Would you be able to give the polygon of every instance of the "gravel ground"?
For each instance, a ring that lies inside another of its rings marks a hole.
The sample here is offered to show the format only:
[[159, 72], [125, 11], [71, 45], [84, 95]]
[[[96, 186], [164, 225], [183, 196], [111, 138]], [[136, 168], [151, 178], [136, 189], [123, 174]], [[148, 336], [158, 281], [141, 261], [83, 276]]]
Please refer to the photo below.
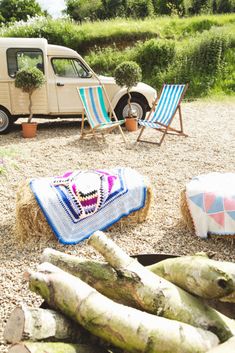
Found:
[[[155, 145], [143, 144], [134, 145], [138, 132], [124, 132], [131, 145], [126, 149], [119, 134], [112, 134], [107, 137], [105, 145], [97, 146], [94, 140], [79, 141], [80, 124], [75, 121], [66, 121], [60, 120], [51, 122], [44, 120], [40, 120], [37, 139], [22, 139], [20, 132], [20, 124], [15, 124], [14, 131], [7, 135], [0, 137], [0, 158], [4, 150], [7, 156], [2, 159], [0, 167], [5, 169], [5, 173], [0, 175], [0, 199], [1, 203], [0, 226], [1, 245], [0, 252], [1, 265], [0, 270], [0, 352], [6, 352], [7, 346], [3, 344], [2, 334], [7, 318], [16, 305], [25, 302], [31, 305], [40, 305], [41, 299], [29, 291], [23, 277], [23, 273], [29, 268], [34, 269], [44, 248], [51, 247], [69, 253], [83, 255], [94, 258], [98, 256], [95, 251], [84, 242], [75, 246], [62, 246], [56, 240], [45, 243], [37, 243], [34, 239], [19, 247], [14, 238], [15, 204], [15, 197], [18, 184], [25, 178], [58, 175], [67, 170], [75, 169], [110, 168], [117, 166], [129, 166], [149, 177], [154, 190], [155, 197], [149, 218], [146, 222], [134, 226], [128, 225], [121, 228], [117, 225], [110, 229], [109, 234], [120, 246], [130, 254], [145, 253], [159, 253], [190, 254], [200, 251], [204, 251], [218, 259], [235, 261], [234, 245], [230, 239], [214, 239], [202, 240], [189, 233], [182, 222], [179, 207], [180, 192], [193, 176], [214, 171], [229, 172], [235, 172], [234, 156], [235, 152], [235, 102], [199, 102], [187, 103], [183, 105], [183, 112], [185, 131], [189, 134], [189, 138], [167, 136], [161, 147]], [[157, 138], [157, 133], [151, 130], [147, 134]]]

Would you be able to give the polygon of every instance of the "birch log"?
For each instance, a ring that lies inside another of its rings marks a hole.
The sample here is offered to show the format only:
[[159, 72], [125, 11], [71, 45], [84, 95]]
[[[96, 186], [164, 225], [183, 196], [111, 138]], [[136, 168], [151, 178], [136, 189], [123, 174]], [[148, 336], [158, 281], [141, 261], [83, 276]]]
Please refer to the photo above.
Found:
[[232, 278], [231, 274], [222, 269], [222, 262], [209, 259], [206, 255], [197, 255], [193, 256], [185, 256], [167, 259], [147, 267], [149, 270], [175, 284], [191, 293], [207, 299], [221, 298], [231, 293], [235, 290], [235, 283]]
[[152, 315], [114, 302], [101, 294], [81, 280], [48, 263], [43, 263], [39, 267], [37, 272], [28, 272], [29, 285], [31, 290], [41, 295], [48, 303], [52, 307], [60, 311], [80, 324], [87, 330], [117, 347], [132, 353], [198, 353], [205, 352], [218, 344], [218, 338], [212, 333], [186, 324]]
[[98, 348], [94, 346], [90, 346], [84, 345], [64, 343], [58, 342], [51, 343], [47, 342], [21, 342], [23, 343], [16, 344], [10, 347], [10, 348], [7, 353], [109, 353], [106, 350]]
[[[130, 268], [124, 263], [120, 264], [114, 263], [110, 260], [112, 266], [116, 267], [116, 269], [107, 264], [88, 260], [80, 259], [75, 256], [65, 254], [52, 249], [45, 249], [41, 260], [49, 262], [78, 277], [96, 289], [104, 295], [120, 303], [148, 312], [168, 318], [184, 322], [204, 329], [213, 331], [223, 341], [231, 337], [234, 330], [234, 321], [229, 319], [203, 303], [198, 299], [147, 270], [136, 261], [125, 254], [126, 261], [131, 263], [132, 268]], [[107, 247], [107, 253], [113, 250], [114, 245], [116, 253], [116, 247], [114, 243], [109, 240], [109, 247]], [[93, 241], [90, 242], [96, 247]], [[100, 233], [96, 232], [95, 236]], [[94, 238], [94, 234], [90, 239]], [[114, 259], [112, 255], [109, 256]], [[122, 251], [122, 257], [124, 256]]]
[[26, 340], [37, 341], [43, 340], [60, 341], [79, 342], [85, 334], [83, 329], [61, 314], [53, 310], [37, 308], [30, 308], [24, 305], [20, 307], [15, 307], [7, 321], [4, 332], [4, 340], [9, 343], [15, 343]]
[[[102, 232], [98, 231], [89, 238], [88, 243], [103, 255], [107, 262], [124, 276], [129, 277], [131, 281], [130, 290], [132, 295], [143, 310], [171, 319], [179, 321], [214, 332], [219, 337], [222, 342], [233, 336], [235, 328], [235, 321], [230, 319], [203, 303], [197, 298], [171, 283], [148, 270], [134, 259], [130, 257]], [[136, 285], [133, 292], [133, 282]], [[135, 277], [135, 281], [131, 280]]]
[[217, 347], [213, 348], [209, 351], [206, 353], [234, 353], [235, 351], [235, 337], [232, 337], [227, 341], [222, 344], [218, 345]]

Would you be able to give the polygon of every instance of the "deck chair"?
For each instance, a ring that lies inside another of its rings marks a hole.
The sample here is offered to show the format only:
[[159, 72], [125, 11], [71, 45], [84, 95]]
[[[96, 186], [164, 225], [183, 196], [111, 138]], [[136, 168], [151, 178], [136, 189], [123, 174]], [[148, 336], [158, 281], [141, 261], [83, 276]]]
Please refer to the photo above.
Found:
[[[81, 137], [82, 140], [85, 136], [89, 136], [93, 135], [98, 144], [98, 137], [101, 133], [103, 139], [105, 134], [110, 132], [115, 129], [118, 128], [120, 132], [125, 143], [126, 143], [126, 140], [120, 125], [126, 121], [124, 120], [118, 120], [109, 100], [106, 94], [110, 108], [109, 110], [115, 120], [111, 120], [111, 119], [107, 112], [104, 100], [103, 90], [102, 86], [94, 86], [90, 87], [77, 88], [84, 109], [82, 114]], [[84, 128], [85, 116], [91, 128], [86, 132]]]
[[[184, 85], [183, 84], [179, 85], [171, 84], [164, 84], [160, 93], [160, 98], [155, 100], [153, 106], [148, 115], [146, 119], [137, 121], [142, 127], [136, 142], [144, 142], [156, 144], [160, 146], [165, 138], [166, 134], [175, 134], [181, 136], [187, 136], [183, 131], [183, 126], [181, 109], [180, 104], [183, 98], [188, 87], [188, 84]], [[147, 140], [142, 140], [141, 137], [146, 127], [152, 128], [163, 133], [163, 135], [159, 142], [154, 142]], [[180, 131], [170, 126], [176, 114], [177, 110], [178, 110], [180, 122]]]

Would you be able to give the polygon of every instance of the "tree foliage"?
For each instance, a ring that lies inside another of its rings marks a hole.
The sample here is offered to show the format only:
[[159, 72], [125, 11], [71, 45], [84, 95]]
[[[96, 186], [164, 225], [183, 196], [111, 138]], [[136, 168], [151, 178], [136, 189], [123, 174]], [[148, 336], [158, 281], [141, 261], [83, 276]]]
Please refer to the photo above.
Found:
[[20, 21], [21, 20], [26, 21], [28, 17], [33, 17], [37, 15], [43, 15], [44, 13], [39, 5], [36, 0], [0, 0], [0, 23], [7, 23], [11, 22]]
[[129, 91], [131, 87], [132, 87], [136, 85], [142, 79], [142, 75], [141, 70], [139, 66], [136, 62], [130, 61], [124, 61], [124, 62], [118, 65], [115, 71], [114, 75], [116, 82], [119, 86], [125, 86]]
[[18, 71], [15, 78], [15, 86], [18, 88], [22, 89], [22, 91], [29, 94], [29, 101], [30, 101], [29, 105], [29, 109], [30, 115], [28, 119], [29, 124], [30, 123], [32, 119], [33, 115], [32, 110], [32, 95], [34, 91], [42, 86], [45, 82], [45, 77], [41, 70], [35, 67], [30, 67], [32, 68], [24, 68]]
[[71, 17], [74, 21], [80, 22], [83, 20], [96, 20], [101, 18], [102, 16], [102, 4], [101, 0], [67, 0], [67, 9], [66, 7], [65, 13]]

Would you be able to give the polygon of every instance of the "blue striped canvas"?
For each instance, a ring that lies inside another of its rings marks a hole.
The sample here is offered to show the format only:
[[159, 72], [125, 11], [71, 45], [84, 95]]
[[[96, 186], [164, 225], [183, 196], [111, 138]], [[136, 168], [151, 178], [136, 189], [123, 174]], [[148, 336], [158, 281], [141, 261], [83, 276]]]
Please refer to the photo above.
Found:
[[168, 126], [177, 108], [184, 90], [185, 86], [184, 84], [180, 85], [164, 85], [163, 88], [161, 95], [156, 108], [152, 115], [150, 116], [148, 120], [139, 121], [139, 124], [143, 126], [147, 126], [155, 128], [161, 126], [156, 123], [160, 123], [164, 125], [164, 126]]
[[79, 94], [83, 104], [86, 114], [88, 120], [92, 128], [93, 128], [99, 125], [105, 125], [108, 123], [112, 123], [108, 114], [105, 106], [102, 88], [101, 86], [95, 86], [93, 87], [87, 87], [79, 88]]

